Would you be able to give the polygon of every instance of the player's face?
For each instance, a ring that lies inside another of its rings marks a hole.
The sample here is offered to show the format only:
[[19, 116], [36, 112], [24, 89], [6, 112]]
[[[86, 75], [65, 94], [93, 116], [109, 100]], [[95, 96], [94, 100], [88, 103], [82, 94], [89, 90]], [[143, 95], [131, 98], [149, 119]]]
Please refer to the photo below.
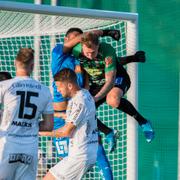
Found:
[[82, 46], [82, 51], [84, 56], [87, 57], [87, 58], [92, 60], [92, 59], [96, 58], [96, 57], [98, 53], [98, 51], [99, 45], [94, 45], [94, 44], [90, 47], [92, 48], [87, 47], [84, 43]]
[[64, 82], [56, 81], [57, 90], [61, 93], [64, 98], [70, 97], [69, 96], [69, 94], [68, 83]]

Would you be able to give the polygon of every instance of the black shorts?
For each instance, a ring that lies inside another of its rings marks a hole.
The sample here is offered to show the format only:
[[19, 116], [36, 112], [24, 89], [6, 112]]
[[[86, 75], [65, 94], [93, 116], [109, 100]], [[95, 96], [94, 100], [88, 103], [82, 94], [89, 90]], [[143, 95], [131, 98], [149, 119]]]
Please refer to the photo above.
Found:
[[[130, 87], [131, 83], [129, 78], [122, 77], [118, 76], [117, 78], [116, 76], [114, 88], [115, 87], [119, 88], [123, 91], [123, 95], [127, 92]], [[91, 96], [92, 94], [93, 96], [98, 93], [101, 87], [93, 86], [91, 86], [90, 89]], [[96, 104], [96, 108], [100, 107], [99, 106], [105, 102], [106, 102], [106, 97], [104, 97], [104, 98], [95, 103]]]
[[123, 92], [124, 95], [128, 90], [130, 87], [131, 83], [129, 79], [130, 78], [126, 78], [124, 77], [118, 76], [117, 78], [116, 76], [115, 83], [114, 87], [120, 88]]
[[[125, 77], [119, 76], [117, 76], [115, 80], [114, 88], [115, 87], [120, 88], [123, 92], [124, 95], [128, 90], [129, 89], [131, 84], [130, 79]], [[103, 86], [92, 85], [91, 87], [90, 85], [90, 90], [89, 90], [92, 96], [94, 96], [99, 92], [102, 87]]]

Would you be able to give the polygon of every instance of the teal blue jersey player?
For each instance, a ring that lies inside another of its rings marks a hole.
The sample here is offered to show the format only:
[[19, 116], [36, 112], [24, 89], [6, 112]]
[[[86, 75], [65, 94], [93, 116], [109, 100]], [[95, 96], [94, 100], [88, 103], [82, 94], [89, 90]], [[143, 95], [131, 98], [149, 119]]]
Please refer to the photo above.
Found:
[[[80, 70], [80, 65], [79, 61], [72, 56], [73, 55], [65, 54], [63, 52], [63, 44], [57, 44], [55, 48], [53, 49], [52, 54], [52, 59], [51, 66], [52, 74], [53, 76], [59, 72], [61, 70], [65, 68], [69, 68], [76, 72], [77, 77], [79, 86], [82, 87], [84, 86], [83, 82], [84, 84], [82, 73]], [[55, 138], [54, 136], [53, 141], [54, 145], [56, 148], [57, 154], [59, 158], [63, 158], [67, 156], [68, 154], [68, 150], [69, 138], [64, 137], [60, 138]], [[56, 112], [59, 113], [63, 113], [66, 111], [66, 107], [63, 108], [65, 109], [56, 110], [55, 108], [54, 123], [54, 130], [55, 130], [65, 125], [65, 121], [64, 119], [60, 117], [56, 117]], [[53, 80], [53, 97], [54, 103], [61, 103], [69, 101], [63, 97], [60, 92], [58, 92], [55, 82]]]

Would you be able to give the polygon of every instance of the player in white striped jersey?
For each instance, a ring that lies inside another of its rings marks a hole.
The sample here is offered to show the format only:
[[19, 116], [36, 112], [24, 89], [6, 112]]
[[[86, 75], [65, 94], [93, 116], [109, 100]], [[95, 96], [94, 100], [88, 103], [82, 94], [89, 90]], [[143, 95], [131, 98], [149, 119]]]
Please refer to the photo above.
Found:
[[66, 98], [71, 98], [68, 103], [66, 114], [66, 124], [62, 127], [54, 131], [56, 137], [70, 137], [69, 149], [69, 153], [67, 157], [66, 157], [61, 161], [53, 167], [52, 167], [44, 178], [44, 180], [80, 180], [87, 171], [95, 164], [97, 156], [98, 142], [98, 135], [97, 124], [95, 103], [92, 97], [88, 91], [84, 89], [80, 89], [77, 83], [77, 78], [75, 72], [70, 69], [66, 68], [57, 73], [54, 78], [57, 88], [59, 92], [61, 92], [62, 96]]
[[[45, 86], [30, 77], [32, 71], [34, 66], [34, 53], [33, 49], [29, 48], [21, 48], [17, 55], [15, 62], [16, 68], [16, 77], [12, 79], [0, 82], [0, 100], [1, 108], [3, 112], [0, 123], [0, 179], [15, 180], [36, 180], [36, 174], [38, 158], [37, 156], [38, 150], [38, 131], [52, 131], [53, 127], [53, 111], [52, 98], [49, 89]], [[42, 114], [42, 121], [39, 120]]]

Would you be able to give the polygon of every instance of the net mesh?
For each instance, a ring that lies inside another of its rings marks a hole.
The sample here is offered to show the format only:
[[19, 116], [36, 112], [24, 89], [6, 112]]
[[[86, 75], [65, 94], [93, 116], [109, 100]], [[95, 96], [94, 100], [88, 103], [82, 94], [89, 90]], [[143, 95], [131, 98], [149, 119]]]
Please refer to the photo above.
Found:
[[[0, 71], [7, 71], [11, 73], [14, 78], [15, 74], [14, 60], [20, 47], [30, 47], [35, 50], [36, 64], [34, 75], [35, 78], [40, 80], [44, 84], [51, 88], [52, 81], [50, 63], [51, 65], [51, 51], [54, 45], [57, 43], [63, 42], [64, 33], [71, 27], [78, 27], [85, 31], [95, 29], [119, 29], [121, 32], [121, 40], [117, 42], [108, 37], [100, 39], [101, 41], [109, 43], [115, 48], [118, 56], [125, 56], [127, 51], [126, 46], [126, 22], [124, 21], [96, 19], [79, 17], [67, 17], [33, 14], [16, 12], [0, 11]], [[126, 179], [127, 173], [127, 126], [126, 121], [127, 119], [125, 114], [111, 108], [107, 104], [103, 104], [98, 110], [97, 114], [100, 120], [113, 129], [117, 129], [120, 133], [120, 137], [118, 141], [116, 150], [110, 154], [107, 151], [107, 146], [104, 142], [104, 136], [102, 133], [103, 141], [108, 158], [110, 162], [115, 180], [122, 180]], [[41, 179], [45, 175], [49, 168], [56, 164], [59, 160], [56, 155], [56, 151], [52, 144], [52, 139], [49, 137], [39, 137], [39, 151], [38, 172], [37, 179]], [[101, 174], [96, 166], [85, 175], [84, 179], [97, 180], [102, 178]]]

